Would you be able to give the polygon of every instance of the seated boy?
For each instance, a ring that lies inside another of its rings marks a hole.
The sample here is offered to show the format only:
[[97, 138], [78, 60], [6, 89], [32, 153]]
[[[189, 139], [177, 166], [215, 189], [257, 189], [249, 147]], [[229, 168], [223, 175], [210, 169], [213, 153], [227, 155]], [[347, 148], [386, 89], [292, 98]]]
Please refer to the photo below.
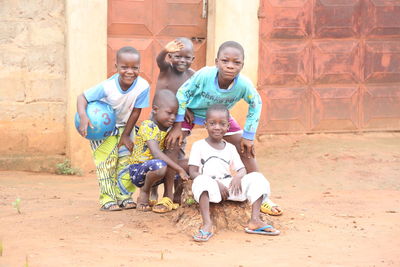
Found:
[[[140, 192], [137, 201], [137, 209], [141, 211], [148, 211], [152, 210], [149, 204], [149, 199], [151, 187], [164, 182], [164, 187], [172, 189], [172, 185], [174, 181], [167, 178], [163, 180], [168, 167], [174, 169], [180, 176], [183, 180], [187, 180], [188, 176], [185, 170], [163, 153], [164, 147], [164, 141], [169, 129], [174, 123], [178, 107], [178, 103], [174, 94], [167, 90], [161, 90], [156, 93], [153, 103], [151, 118], [142, 122], [136, 136], [134, 149], [131, 161], [132, 164], [122, 170], [118, 175], [118, 185], [121, 191], [127, 194], [133, 191], [136, 186], [140, 188]], [[165, 206], [172, 210], [174, 206], [169, 196], [173, 193], [164, 189], [164, 198], [152, 208], [157, 213], [157, 205]]]
[[269, 235], [279, 235], [280, 231], [267, 224], [260, 219], [260, 208], [263, 201], [265, 201], [270, 193], [270, 188], [269, 183], [261, 173], [257, 172], [246, 174], [246, 170], [234, 145], [226, 142], [223, 138], [230, 126], [229, 121], [230, 116], [227, 108], [221, 104], [215, 104], [208, 108], [206, 115], [205, 126], [208, 133], [208, 137], [194, 143], [191, 150], [189, 160], [189, 172], [191, 177], [194, 181], [192, 186], [192, 190], [195, 200], [199, 203], [203, 224], [198, 234], [193, 237], [195, 241], [207, 241], [213, 235], [209, 207], [209, 202], [218, 203], [223, 200], [242, 201], [248, 200], [252, 206], [252, 212], [250, 220], [245, 230], [247, 233]]

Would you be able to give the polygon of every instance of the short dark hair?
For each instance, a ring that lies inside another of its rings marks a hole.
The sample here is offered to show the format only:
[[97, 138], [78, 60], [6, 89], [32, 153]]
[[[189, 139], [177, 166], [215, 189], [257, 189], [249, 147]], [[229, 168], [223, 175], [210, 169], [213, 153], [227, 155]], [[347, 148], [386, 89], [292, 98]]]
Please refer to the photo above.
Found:
[[169, 106], [178, 105], [178, 101], [175, 94], [170, 91], [171, 90], [165, 89], [159, 89], [155, 94], [154, 98], [153, 99], [153, 106], [159, 106], [157, 107], [164, 106]]
[[221, 104], [214, 104], [209, 107], [208, 108], [206, 114], [206, 119], [207, 119], [210, 113], [214, 111], [217, 111], [226, 112], [227, 117], [229, 120], [230, 114], [230, 113], [228, 109], [225, 105]]
[[133, 47], [129, 46], [127, 46], [120, 48], [116, 53], [116, 60], [117, 62], [121, 54], [128, 53], [133, 54], [137, 54], [140, 58], [140, 54], [138, 50]]
[[225, 48], [229, 47], [238, 49], [241, 53], [244, 60], [244, 50], [242, 46], [242, 45], [237, 42], [233, 41], [227, 41], [223, 43], [219, 46], [219, 48], [217, 54], [217, 58], [218, 58], [220, 54]]
[[184, 46], [192, 50], [194, 49], [193, 46], [193, 42], [189, 39], [185, 37], [177, 37], [176, 40], [181, 42], [185, 45]]

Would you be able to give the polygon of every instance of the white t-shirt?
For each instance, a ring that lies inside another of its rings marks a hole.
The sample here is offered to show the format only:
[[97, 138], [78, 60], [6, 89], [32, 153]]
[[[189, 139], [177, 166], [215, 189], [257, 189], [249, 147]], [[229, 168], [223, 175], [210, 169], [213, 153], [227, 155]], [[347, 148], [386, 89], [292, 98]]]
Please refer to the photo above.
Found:
[[116, 113], [116, 125], [117, 127], [126, 125], [133, 108], [144, 108], [149, 106], [150, 90], [148, 82], [144, 79], [138, 76], [130, 87], [125, 91], [122, 90], [119, 83], [119, 74], [115, 74], [115, 75], [95, 86], [85, 91], [84, 95], [87, 101], [90, 102], [98, 100], [104, 101], [112, 106]]
[[230, 177], [232, 170], [237, 171], [244, 167], [244, 166], [237, 151], [235, 146], [229, 143], [224, 141], [226, 145], [224, 149], [220, 150], [216, 149], [209, 145], [205, 139], [203, 139], [193, 143], [188, 163], [189, 165], [198, 166], [200, 174], [206, 175], [211, 177], [215, 179], [222, 179]]

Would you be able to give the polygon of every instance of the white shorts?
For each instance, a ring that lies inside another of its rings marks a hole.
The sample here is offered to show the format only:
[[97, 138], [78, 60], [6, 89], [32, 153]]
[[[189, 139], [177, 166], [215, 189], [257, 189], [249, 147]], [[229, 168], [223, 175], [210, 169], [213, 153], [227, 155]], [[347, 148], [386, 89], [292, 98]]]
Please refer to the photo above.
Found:
[[[270, 185], [268, 181], [261, 173], [257, 172], [253, 172], [244, 176], [241, 180], [242, 193], [239, 195], [234, 195], [230, 192], [228, 200], [237, 201], [243, 201], [248, 200], [252, 204], [259, 198], [262, 196], [263, 200], [262, 202], [266, 201], [270, 193]], [[232, 178], [218, 179], [214, 179], [208, 176], [200, 175], [194, 179], [192, 186], [192, 191], [194, 195], [195, 200], [199, 202], [200, 195], [205, 191], [207, 191], [209, 195], [209, 201], [214, 203], [218, 203], [222, 201], [222, 199], [217, 181], [217, 180], [229, 189], [230, 182], [232, 181]]]

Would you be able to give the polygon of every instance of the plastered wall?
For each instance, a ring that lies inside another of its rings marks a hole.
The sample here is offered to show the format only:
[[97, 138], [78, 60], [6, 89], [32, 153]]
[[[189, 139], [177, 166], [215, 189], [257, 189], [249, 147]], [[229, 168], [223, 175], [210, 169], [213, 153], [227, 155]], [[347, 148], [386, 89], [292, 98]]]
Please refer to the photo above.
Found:
[[0, 169], [47, 171], [53, 168], [56, 163], [61, 161], [65, 158], [66, 144], [66, 98], [67, 94], [66, 85], [65, 46], [65, 10], [64, 1], [60, 0], [25, 1], [3, 0], [0, 5], [0, 133]]
[[[26, 1], [2, 0], [0, 11], [0, 77], [1, 81], [0, 92], [0, 169], [43, 171], [53, 171], [55, 164], [69, 158], [74, 166], [88, 172], [94, 169], [88, 141], [79, 136], [74, 127], [73, 118], [76, 111], [76, 97], [84, 90], [105, 79], [107, 74], [107, 0], [56, 0]], [[243, 72], [256, 84], [257, 73], [258, 33], [258, 24], [257, 17], [258, 1], [226, 0], [209, 0], [207, 51], [207, 65], [213, 65], [216, 51], [221, 43], [227, 40], [236, 40], [244, 46], [246, 59]], [[244, 122], [247, 106], [242, 102], [232, 113], [240, 122]]]

